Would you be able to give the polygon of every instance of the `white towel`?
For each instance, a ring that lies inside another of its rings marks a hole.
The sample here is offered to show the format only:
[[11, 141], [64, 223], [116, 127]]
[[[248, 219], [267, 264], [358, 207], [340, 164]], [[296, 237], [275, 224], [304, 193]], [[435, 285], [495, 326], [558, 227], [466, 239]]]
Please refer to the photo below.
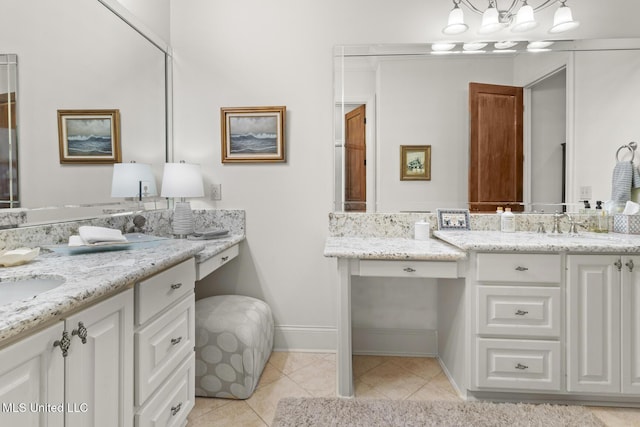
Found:
[[637, 169], [631, 161], [621, 161], [616, 163], [613, 173], [612, 182], [612, 193], [611, 200], [614, 202], [623, 204], [631, 198], [631, 189], [640, 187], [640, 175]]
[[79, 229], [80, 238], [87, 244], [110, 242], [127, 242], [127, 239], [122, 234], [121, 230], [92, 226], [81, 226]]

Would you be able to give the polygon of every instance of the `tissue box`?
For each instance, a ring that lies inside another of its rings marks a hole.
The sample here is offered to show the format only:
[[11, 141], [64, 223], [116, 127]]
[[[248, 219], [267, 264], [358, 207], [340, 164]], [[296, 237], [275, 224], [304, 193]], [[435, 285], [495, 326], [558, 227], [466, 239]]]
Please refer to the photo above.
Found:
[[618, 233], [633, 234], [640, 234], [640, 215], [633, 215], [615, 214], [613, 218], [613, 231]]

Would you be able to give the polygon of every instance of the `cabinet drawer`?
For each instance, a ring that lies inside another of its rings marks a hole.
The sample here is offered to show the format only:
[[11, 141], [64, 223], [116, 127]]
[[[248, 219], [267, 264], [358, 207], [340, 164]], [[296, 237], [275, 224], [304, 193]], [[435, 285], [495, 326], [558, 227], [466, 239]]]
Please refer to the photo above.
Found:
[[195, 403], [195, 355], [193, 354], [183, 361], [171, 377], [160, 389], [147, 404], [139, 410], [135, 416], [135, 427], [171, 427], [182, 426], [185, 422], [188, 415]]
[[136, 324], [141, 325], [170, 305], [184, 296], [192, 292], [195, 285], [195, 260], [192, 258], [138, 283], [135, 288], [136, 304]]
[[492, 388], [538, 390], [559, 391], [561, 384], [561, 368], [560, 343], [551, 341], [477, 339], [477, 386]]
[[553, 337], [558, 338], [560, 334], [561, 314], [561, 303], [560, 288], [556, 287], [502, 286], [477, 286], [478, 315], [477, 326], [477, 333], [481, 334], [501, 336]]
[[454, 261], [391, 261], [369, 260], [363, 260], [359, 262], [359, 276], [394, 277], [438, 278], [458, 278], [458, 263]]
[[481, 253], [477, 255], [477, 281], [490, 281], [520, 283], [560, 283], [561, 279], [561, 258], [559, 254], [513, 254], [491, 253]]
[[214, 256], [204, 261], [196, 264], [196, 280], [200, 280], [231, 260], [236, 257], [239, 253], [239, 245], [235, 245]]
[[136, 367], [136, 379], [135, 396], [137, 405], [142, 404], [179, 364], [184, 357], [193, 351], [194, 345], [195, 319], [195, 297], [192, 293], [163, 315], [139, 331], [135, 333]]

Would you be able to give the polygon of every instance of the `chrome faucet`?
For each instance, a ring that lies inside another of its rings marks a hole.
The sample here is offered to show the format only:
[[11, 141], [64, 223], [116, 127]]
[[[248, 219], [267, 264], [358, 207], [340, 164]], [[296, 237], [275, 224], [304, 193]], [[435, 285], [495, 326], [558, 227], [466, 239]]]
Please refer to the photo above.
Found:
[[562, 234], [562, 232], [560, 228], [560, 220], [567, 215], [563, 213], [560, 213], [556, 211], [553, 216], [553, 225], [552, 229], [551, 234]]
[[577, 227], [580, 226], [584, 228], [588, 228], [585, 221], [581, 222], [578, 222], [568, 214], [565, 215], [568, 219], [570, 226], [569, 230], [569, 234], [578, 234], [578, 230]]

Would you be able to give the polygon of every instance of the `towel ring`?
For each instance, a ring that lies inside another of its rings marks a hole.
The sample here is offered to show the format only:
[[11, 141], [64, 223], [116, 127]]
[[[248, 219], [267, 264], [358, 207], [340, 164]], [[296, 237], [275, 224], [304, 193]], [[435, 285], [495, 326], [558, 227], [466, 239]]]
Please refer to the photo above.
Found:
[[619, 156], [619, 152], [624, 149], [626, 148], [627, 149], [631, 152], [632, 156], [631, 160], [629, 161], [633, 162], [635, 155], [635, 151], [637, 147], [637, 143], [635, 142], [631, 142], [627, 145], [624, 145], [619, 148], [616, 152], [616, 160], [620, 162]]

